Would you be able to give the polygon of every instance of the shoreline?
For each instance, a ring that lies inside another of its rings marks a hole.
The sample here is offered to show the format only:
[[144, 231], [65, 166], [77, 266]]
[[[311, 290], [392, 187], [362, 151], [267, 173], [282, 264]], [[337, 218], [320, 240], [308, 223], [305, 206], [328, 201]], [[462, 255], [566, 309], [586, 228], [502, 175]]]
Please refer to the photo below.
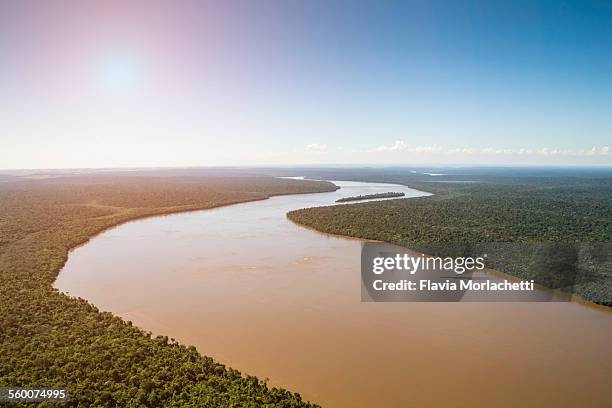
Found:
[[[274, 197], [290, 195], [317, 194], [333, 192], [342, 189], [330, 180], [301, 178], [298, 180], [322, 181], [327, 182], [336, 187], [334, 190], [317, 192], [285, 193], [272, 194], [262, 197], [258, 197], [242, 200], [238, 200], [211, 206], [190, 208], [170, 207], [166, 207], [161, 211], [148, 214], [139, 214], [117, 222], [102, 229], [89, 236], [86, 240], [68, 249], [65, 255], [61, 266], [57, 272], [55, 278], [51, 284], [51, 288], [67, 296], [71, 297], [54, 286], [61, 272], [64, 268], [71, 252], [85, 245], [94, 238], [106, 232], [126, 224], [149, 218], [170, 216], [184, 213], [200, 211], [212, 210], [235, 205], [267, 200]], [[298, 222], [290, 218], [289, 213], [297, 210], [293, 210], [285, 214], [285, 218], [290, 222], [295, 225], [324, 236], [349, 240], [364, 242], [395, 244], [379, 240], [356, 237], [347, 235], [328, 233]], [[612, 308], [604, 305], [586, 300], [576, 294], [568, 294], [570, 298], [569, 302], [573, 302], [600, 311], [612, 312]], [[519, 278], [505, 272], [496, 270], [489, 268], [485, 269], [490, 273], [497, 274], [510, 279], [519, 279]], [[435, 196], [434, 193], [423, 191], [408, 185], [403, 185], [409, 188], [429, 194], [427, 197]], [[333, 203], [328, 206], [358, 204], [362, 202], [350, 202], [348, 203]], [[128, 211], [141, 209], [142, 207], [129, 208], [123, 207], [116, 208], [124, 208]], [[545, 290], [555, 290], [538, 284], [535, 285]], [[369, 202], [382, 201], [388, 201], [383, 199], [381, 200], [373, 200]], [[410, 199], [405, 197], [396, 199]], [[382, 183], [393, 185], [393, 183]], [[336, 180], [339, 181], [349, 181], [347, 180]]]
[[328, 237], [337, 238], [356, 241], [365, 242], [382, 243], [384, 241], [355, 237], [338, 234], [329, 233], [317, 230], [313, 227], [308, 226], [300, 223], [289, 218], [288, 213], [285, 216], [287, 220], [293, 224], [302, 228], [316, 233]]
[[[287, 213], [286, 217], [290, 222], [303, 228], [325, 236], [365, 242], [384, 243], [392, 245], [398, 245], [383, 241], [349, 236], [340, 234], [336, 234], [320, 231], [315, 228], [300, 223], [290, 218]], [[533, 303], [567, 303], [572, 302], [596, 310], [609, 313], [612, 313], [612, 308], [601, 304], [589, 301], [576, 294], [568, 293], [563, 293], [571, 298], [566, 302], [530, 302]], [[489, 268], [485, 268], [485, 271], [494, 275], [499, 275], [499, 276], [513, 281], [520, 280], [520, 278], [502, 271]], [[549, 288], [535, 282], [535, 286], [542, 290], [551, 291], [555, 291], [555, 289]], [[409, 251], [415, 251], [409, 248], [401, 247]], [[509, 302], [512, 303], [526, 303], [524, 302]]]
[[[335, 263], [333, 260], [328, 263], [312, 263], [306, 264], [306, 269], [313, 272], [320, 271], [324, 273], [320, 274], [300, 274], [301, 269], [295, 269], [296, 276], [301, 275], [299, 278], [306, 282], [310, 281], [314, 283], [320, 282], [321, 276], [328, 275], [334, 275], [340, 279], [353, 279], [358, 260], [356, 257], [362, 245], [358, 244], [356, 241], [368, 242], [368, 240], [360, 238], [336, 234], [329, 234], [307, 227], [287, 218], [286, 212], [292, 208], [299, 207], [309, 207], [318, 205], [317, 202], [326, 202], [331, 197], [341, 196], [345, 192], [341, 191], [324, 196], [317, 195], [288, 197], [277, 202], [264, 202], [250, 206], [240, 207], [236, 207], [230, 210], [226, 210], [210, 213], [201, 213], [197, 216], [186, 215], [185, 217], [179, 217], [165, 220], [165, 221], [154, 222], [145, 228], [133, 227], [133, 230], [148, 231], [152, 234], [160, 229], [154, 226], [162, 226], [161, 232], [154, 234], [159, 237], [157, 240], [151, 240], [150, 248], [156, 248], [155, 243], [159, 242], [163, 244], [164, 238], [170, 245], [174, 240], [175, 235], [169, 236], [166, 239], [164, 233], [165, 226], [171, 228], [182, 223], [186, 226], [188, 231], [195, 232], [195, 238], [202, 241], [194, 253], [203, 257], [215, 259], [217, 247], [224, 247], [226, 244], [225, 240], [220, 240], [216, 243], [206, 243], [207, 239], [214, 238], [215, 234], [227, 228], [232, 232], [231, 225], [225, 226], [225, 220], [230, 221], [236, 217], [236, 225], [242, 225], [239, 231], [243, 231], [250, 226], [249, 221], [256, 219], [255, 214], [259, 220], [260, 209], [263, 215], [267, 214], [274, 218], [274, 225], [284, 225], [282, 230], [299, 236], [308, 241], [304, 241], [300, 240], [295, 242], [301, 243], [313, 241], [319, 244], [315, 247], [318, 251], [313, 253], [319, 253], [327, 248], [349, 248], [344, 252], [338, 252], [334, 251], [328, 258], [337, 258], [339, 261], [344, 259], [351, 262]], [[176, 333], [176, 337], [181, 344], [194, 344], [196, 350], [211, 356], [217, 361], [226, 361], [229, 367], [240, 367], [240, 371], [247, 376], [250, 373], [259, 377], [270, 377], [275, 379], [269, 385], [285, 387], [302, 391], [302, 395], [310, 400], [323, 402], [326, 401], [323, 394], [319, 397], [315, 397], [320, 389], [317, 381], [314, 382], [302, 381], [309, 378], [310, 372], [300, 373], [299, 370], [304, 370], [304, 367], [295, 369], [294, 372], [285, 373], [270, 363], [253, 362], [249, 359], [253, 356], [253, 351], [242, 345], [240, 339], [236, 338], [234, 343], [229, 344], [217, 339], [208, 339], [204, 336], [199, 338], [197, 333], [192, 336], [191, 333], [192, 329], [186, 328], [184, 333], [180, 330], [174, 330], [182, 325], [186, 325], [186, 327], [198, 327], [198, 323], [204, 327], [215, 327], [221, 337], [223, 333], [232, 332], [227, 330], [235, 327], [238, 333], [247, 333], [250, 327], [251, 323], [242, 320], [244, 314], [240, 311], [243, 307], [251, 313], [249, 304], [251, 299], [247, 296], [241, 296], [241, 301], [236, 303], [238, 312], [227, 310], [225, 312], [214, 317], [200, 317], [188, 318], [178, 323], [170, 322], [166, 329], [163, 323], [169, 323], [161, 319], [151, 327], [146, 321], [142, 321], [136, 316], [127, 315], [122, 319], [135, 321], [135, 327], [146, 327], [154, 334]], [[442, 305], [438, 306], [429, 304], [411, 305], [403, 305], [403, 307], [391, 307], [387, 309], [378, 307], [367, 307], [359, 305], [360, 301], [352, 296], [354, 292], [352, 286], [343, 285], [343, 291], [338, 292], [328, 291], [331, 296], [323, 295], [321, 305], [332, 308], [334, 310], [339, 309], [338, 316], [341, 316], [343, 312], [348, 316], [353, 316], [354, 322], [361, 324], [365, 323], [370, 324], [366, 318], [371, 312], [371, 316], [388, 316], [389, 312], [392, 316], [401, 317], [407, 319], [414, 313], [420, 310], [431, 311], [433, 317], [440, 313], [440, 316], [456, 316], [461, 320], [461, 313], [470, 310], [475, 312], [474, 319], [484, 318], [494, 310], [507, 311], [512, 318], [516, 318], [516, 324], [523, 324], [522, 316], [534, 315], [538, 317], [550, 317], [554, 316], [562, 322], [566, 322], [563, 311], [575, 312], [577, 317], [581, 316], [591, 322], [591, 319], [603, 319], [604, 324], [609, 315], [594, 312], [589, 309], [583, 309], [570, 304], [566, 305], [546, 306], [532, 308], [528, 305], [477, 305], [465, 305], [461, 306], [449, 305]], [[336, 314], [330, 314], [329, 318], [327, 313], [320, 315], [316, 307], [310, 308], [304, 308], [301, 302], [305, 293], [298, 284], [294, 286], [300, 290], [288, 289], [295, 291], [296, 297], [286, 297], [291, 303], [277, 303], [280, 305], [293, 305], [293, 310], [289, 307], [282, 309], [287, 316], [287, 321], [293, 321], [293, 324], [299, 325], [303, 323], [299, 320], [295, 320], [295, 316], [301, 316], [303, 312], [305, 317], [311, 316], [313, 324], [321, 324], [336, 321]], [[219, 276], [219, 283], [215, 280], [211, 282], [205, 282], [200, 286], [204, 287], [208, 286], [212, 292], [210, 293], [221, 292], [221, 295], [214, 294], [211, 299], [197, 304], [204, 305], [223, 305], [224, 300], [223, 295], [224, 290], [219, 290], [225, 288], [224, 283], [232, 283], [232, 279], [237, 282], [230, 274], [225, 273], [221, 275], [220, 272], [228, 272], [222, 269], [214, 270], [215, 264], [209, 269], [216, 274], [212, 277]], [[316, 344], [310, 349], [306, 349], [286, 356], [288, 361], [295, 360], [296, 364], [302, 359], [307, 357], [310, 359], [321, 351], [316, 349]], [[260, 241], [265, 237], [268, 230], [260, 228], [255, 228], [251, 232], [260, 232], [260, 233], [250, 234], [252, 241], [235, 241], [238, 248], [248, 242], [254, 245], [254, 250], [260, 249], [256, 240]], [[164, 276], [168, 274], [168, 266], [172, 267], [175, 261], [171, 259], [160, 267], [158, 272], [148, 271], [146, 262], [141, 269], [144, 277], [148, 274], [152, 272], [161, 278], [160, 283], [165, 283]], [[239, 265], [245, 264], [253, 259], [253, 265], [276, 265], [276, 262], [272, 263], [269, 259], [264, 256], [261, 257], [262, 262], [256, 263], [254, 261], [260, 252], [246, 252], [240, 264], [234, 262], [234, 264]], [[258, 318], [266, 324], [274, 325], [274, 322], [270, 322], [268, 312], [254, 312], [252, 321], [256, 322]], [[129, 241], [123, 241], [127, 247], [125, 252], [127, 261], [125, 265], [129, 268], [130, 263], [138, 259], [137, 257], [130, 259], [129, 250], [131, 240], [129, 237], [137, 236], [129, 233], [120, 235], [128, 236]], [[344, 335], [351, 335], [360, 331], [359, 327], [370, 327], [365, 325], [361, 326], [357, 325], [355, 326], [351, 325], [351, 331], [340, 328], [333, 329], [339, 334]], [[334, 306], [334, 302], [338, 302], [338, 293], [344, 294], [349, 301], [346, 303], [348, 308], [342, 312], [343, 308]], [[261, 342], [272, 332], [266, 331], [266, 334], [254, 335], [252, 344], [270, 344]], [[466, 323], [461, 323], [460, 332], [465, 333], [468, 337], [472, 335], [469, 329], [469, 321]], [[237, 277], [246, 276], [246, 280], [239, 279], [239, 282], [244, 282], [245, 286], [249, 286], [250, 278], [254, 275], [248, 271], [243, 275], [236, 275]], [[181, 208], [173, 208], [174, 212], [167, 209], [163, 216], [183, 212], [187, 209], [183, 207]], [[342, 391], [347, 391], [340, 388], [337, 393], [334, 386], [334, 390], [329, 391], [330, 398], [335, 397], [341, 398]], [[207, 229], [213, 230], [204, 236], [208, 237], [203, 239], [202, 236], [197, 234], [200, 228]], [[325, 292], [324, 286], [309, 286], [318, 296], [319, 291]], [[278, 355], [280, 351], [268, 350], [264, 347], [260, 353], [270, 353], [271, 356]], [[116, 278], [110, 280], [111, 283], [119, 283], [124, 279], [121, 274], [117, 274]], [[178, 313], [182, 313], [189, 308], [193, 310], [193, 304], [187, 303]], [[267, 276], [277, 276], [268, 273], [267, 268], [259, 271], [262, 277]], [[197, 288], [197, 285], [191, 286], [187, 286], [183, 283], [171, 287], [182, 288]], [[350, 310], [357, 311], [362, 310], [368, 313], [365, 316], [353, 313], [347, 314]], [[414, 316], [417, 322], [429, 325], [427, 320]], [[333, 265], [350, 265], [347, 268], [335, 270]], [[204, 221], [201, 225], [195, 221], [198, 217], [209, 221]], [[312, 234], [304, 230], [300, 233], [301, 228], [309, 229], [317, 234]], [[147, 311], [155, 311], [161, 309], [157, 306], [154, 306]], [[351, 377], [351, 381], [355, 381], [355, 384], [359, 384], [360, 379]], [[143, 261], [152, 256], [144, 252]], [[96, 281], [91, 281], [93, 285], [89, 285], [96, 291]], [[161, 291], [172, 289], [157, 285]], [[334, 364], [338, 364], [342, 363], [342, 358], [337, 360], [333, 360]], [[525, 322], [525, 327], [529, 327], [531, 324], [527, 318]], [[248, 288], [241, 292], [236, 293], [249, 294]], [[409, 334], [411, 329], [406, 327], [404, 334]], [[121, 313], [121, 309], [104, 308], [107, 310], [116, 310]], [[292, 331], [288, 330], [284, 335], [291, 336]], [[358, 391], [359, 394], [370, 395], [364, 391]], [[127, 292], [125, 290], [120, 293], [122, 298]], [[312, 303], [312, 299], [305, 299], [306, 303]], [[187, 279], [177, 279], [178, 281], [189, 282]], [[308, 384], [316, 384], [317, 387], [312, 386], [308, 389]], [[149, 316], [153, 316], [157, 320], [157, 315], [149, 313]], [[138, 304], [138, 300], [134, 303], [126, 303], [127, 305]], [[228, 318], [233, 323], [224, 323]], [[142, 246], [143, 243], [137, 242], [135, 245]], [[81, 262], [80, 265], [82, 267], [88, 263]], [[104, 266], [101, 267], [98, 272], [103, 272]], [[503, 327], [500, 327], [500, 334], [503, 334]], [[291, 224], [284, 224], [287, 220], [291, 221]], [[241, 239], [242, 235], [236, 235], [237, 239]], [[284, 263], [275, 269], [283, 268]], [[199, 297], [206, 298], [209, 296], [203, 296], [199, 293]], [[401, 367], [397, 366], [398, 372], [401, 372]], [[347, 256], [341, 258], [341, 254], [347, 254]], [[266, 299], [275, 300], [274, 296]], [[337, 346], [330, 346], [330, 351]], [[594, 333], [598, 333], [602, 330], [595, 330]], [[188, 272], [188, 268], [180, 268]], [[179, 294], [184, 293], [180, 291], [174, 291]], [[389, 322], [394, 320], [389, 316]], [[206, 208], [211, 210], [218, 207]], [[113, 237], [118, 234], [112, 232]], [[267, 244], [260, 244], [267, 248]], [[93, 295], [90, 299], [97, 299]], [[394, 360], [389, 360], [389, 365]], [[298, 205], [303, 202], [306, 205]], [[327, 238], [339, 238], [337, 240]], [[108, 254], [112, 257], [112, 251]], [[290, 266], [284, 266], [285, 270]], [[77, 267], [73, 271], [78, 272]], [[473, 337], [479, 337], [475, 333]], [[151, 282], [157, 281], [152, 278]], [[217, 237], [225, 237], [225, 235], [218, 236]], [[177, 275], [177, 277], [188, 275]], [[265, 198], [258, 198], [259, 201]], [[247, 201], [240, 201], [246, 204]], [[124, 217], [130, 214], [123, 214]], [[259, 225], [269, 225], [267, 224], [256, 224]], [[379, 321], [376, 318], [372, 321]], [[466, 339], [459, 336], [459, 339]], [[274, 246], [273, 241], [270, 245]], [[290, 284], [292, 279], [289, 277]], [[282, 274], [283, 277], [288, 274]], [[383, 319], [384, 323], [388, 321]], [[259, 325], [259, 327], [268, 327]], [[153, 329], [158, 326], [157, 330]], [[375, 203], [372, 207], [376, 207]], [[442, 346], [441, 342], [438, 346]], [[118, 313], [119, 316], [124, 316]], [[70, 262], [68, 265], [70, 269]], [[149, 296], [145, 294], [144, 297]]]
[[[336, 191], [341, 188], [328, 181], [331, 184], [335, 186], [336, 190], [315, 192], [285, 193], [272, 194], [261, 197], [256, 197], [243, 200], [238, 200], [216, 205], [197, 207], [179, 208], [186, 206], [165, 207], [160, 211], [142, 214], [136, 214], [132, 217], [117, 220], [117, 222], [96, 231], [85, 240], [71, 247], [65, 252], [63, 261], [60, 267], [56, 272], [55, 278], [51, 284], [51, 287], [61, 293], [63, 293], [54, 286], [60, 273], [64, 268], [67, 262], [69, 254], [75, 250], [87, 244], [93, 239], [106, 232], [119, 227], [123, 225], [154, 217], [162, 217], [192, 212], [212, 210], [235, 205], [267, 200], [274, 197], [289, 195], [314, 194], [326, 193]], [[116, 207], [119, 208], [124, 208], [126, 211], [142, 209], [144, 207], [135, 207], [131, 208], [125, 207]], [[115, 214], [111, 214], [110, 217], [115, 216]], [[328, 180], [316, 180], [319, 181], [326, 181]]]

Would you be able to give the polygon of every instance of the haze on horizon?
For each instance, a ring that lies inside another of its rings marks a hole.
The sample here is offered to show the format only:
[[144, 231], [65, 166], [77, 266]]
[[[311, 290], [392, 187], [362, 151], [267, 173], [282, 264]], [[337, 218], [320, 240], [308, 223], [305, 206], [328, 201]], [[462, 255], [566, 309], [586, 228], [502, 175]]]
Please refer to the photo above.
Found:
[[469, 164], [612, 165], [612, 3], [601, 1], [467, 1], [408, 1], [404, 2], [296, 1], [61, 1], [3, 0], [0, 6], [0, 169], [296, 164]]

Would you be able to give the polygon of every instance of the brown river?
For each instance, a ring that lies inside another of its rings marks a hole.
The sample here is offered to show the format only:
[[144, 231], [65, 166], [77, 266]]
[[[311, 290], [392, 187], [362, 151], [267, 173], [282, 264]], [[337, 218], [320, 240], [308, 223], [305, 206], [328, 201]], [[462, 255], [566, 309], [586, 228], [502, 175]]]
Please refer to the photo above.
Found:
[[362, 241], [321, 234], [294, 224], [285, 218], [288, 211], [300, 208], [333, 204], [336, 198], [390, 191], [404, 192], [408, 198], [427, 194], [403, 186], [335, 181], [341, 188], [337, 192], [282, 196], [215, 209], [157, 217], [130, 222], [107, 231], [72, 251], [55, 284], [62, 292], [81, 297], [156, 334], [168, 335], [227, 365], [293, 391], [325, 407], [612, 407], [612, 312], [574, 302], [540, 303], [361, 303], [360, 253]]

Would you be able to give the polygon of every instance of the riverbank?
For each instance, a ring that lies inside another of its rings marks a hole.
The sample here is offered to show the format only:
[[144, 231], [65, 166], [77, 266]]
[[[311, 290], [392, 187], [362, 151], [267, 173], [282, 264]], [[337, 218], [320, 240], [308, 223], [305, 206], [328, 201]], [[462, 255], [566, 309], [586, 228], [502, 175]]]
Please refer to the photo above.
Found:
[[[416, 303], [368, 303], [360, 301], [360, 241], [314, 233], [287, 220], [286, 213], [299, 208], [325, 207], [341, 197], [389, 191], [389, 184], [337, 182], [342, 188], [331, 193], [291, 195], [209, 210], [146, 219], [108, 231], [72, 253], [56, 284], [63, 291], [68, 291], [155, 333], [170, 333], [182, 343], [192, 345], [217, 359], [260, 378], [270, 378], [268, 385], [300, 390], [302, 396], [328, 407], [373, 407], [482, 405], [483, 399], [497, 406], [513, 406], [523, 399], [537, 404], [599, 406], [607, 397], [603, 385], [611, 370], [602, 358], [610, 335], [609, 316], [573, 303], [470, 303], [448, 304]], [[474, 378], [488, 377], [488, 386], [477, 394], [462, 391], [475, 386]], [[392, 186], [418, 202], [423, 193], [400, 186]], [[452, 401], [434, 392], [442, 383], [453, 397]], [[503, 364], [511, 375], [490, 376]], [[556, 389], [559, 381], [567, 385], [553, 395], [542, 390]], [[471, 367], [471, 376], [461, 375], [464, 366]], [[573, 334], [578, 326], [582, 334], [578, 342]], [[507, 389], [514, 389], [514, 398], [508, 400]]]
[[[346, 235], [339, 233], [332, 233], [307, 224], [302, 223], [293, 215], [300, 211], [306, 211], [309, 209], [303, 209], [287, 214], [287, 219], [302, 228], [318, 233], [328, 237], [333, 237], [352, 240], [356, 240], [362, 242], [384, 242], [386, 241], [369, 238], [364, 238], [357, 235]], [[571, 301], [593, 309], [612, 313], [612, 306], [591, 301], [575, 293], [559, 292], [560, 296], [565, 297], [569, 296], [569, 300]], [[519, 282], [523, 279], [519, 276], [518, 276], [499, 270], [488, 268], [487, 267], [486, 272], [495, 276], [515, 282]], [[541, 290], [556, 290], [537, 282], [536, 287]], [[420, 251], [414, 248], [404, 247], [407, 249], [418, 252]], [[392, 242], [386, 242], [391, 244], [398, 245]]]
[[[540, 182], [530, 179], [513, 185], [490, 181], [485, 184], [429, 183], [407, 177], [403, 183], [424, 190], [434, 186], [435, 195], [414, 200], [391, 200], [374, 204], [358, 203], [346, 206], [331, 206], [296, 210], [287, 215], [292, 221], [322, 232], [381, 241], [425, 252], [427, 246], [441, 246], [464, 241], [484, 253], [498, 253], [499, 260], [489, 259], [489, 266], [519, 278], [530, 279], [535, 272], [530, 270], [525, 252], [535, 255], [542, 250], [564, 255], [565, 262], [573, 262], [578, 273], [567, 290], [585, 300], [605, 306], [612, 306], [612, 269], [605, 259], [595, 262], [603, 256], [601, 252], [609, 253], [612, 240], [611, 224], [608, 216], [610, 191], [603, 187], [602, 179], [572, 181], [574, 185], [563, 179], [555, 186], [554, 180], [546, 179]], [[512, 259], [505, 256], [500, 245], [507, 243], [523, 245], [522, 251], [514, 251]], [[535, 276], [536, 281], [548, 287], [563, 287], [549, 284]]]
[[1, 184], [0, 204], [4, 218], [0, 228], [0, 269], [2, 278], [0, 312], [2, 321], [0, 359], [0, 384], [8, 386], [60, 385], [68, 388], [72, 403], [106, 406], [124, 406], [135, 402], [147, 406], [216, 401], [220, 405], [227, 405], [231, 401], [264, 401], [271, 404], [289, 403], [310, 407], [299, 395], [267, 386], [262, 380], [245, 376], [198, 353], [195, 348], [182, 345], [164, 335], [156, 337], [109, 313], [103, 312], [83, 299], [68, 297], [51, 286], [66, 261], [69, 251], [89, 241], [92, 237], [130, 221], [173, 213], [194, 211], [265, 199], [275, 195], [333, 191], [337, 188], [329, 183], [278, 180], [264, 177], [188, 177], [182, 178], [146, 177], [78, 176], [35, 181], [18, 179]]

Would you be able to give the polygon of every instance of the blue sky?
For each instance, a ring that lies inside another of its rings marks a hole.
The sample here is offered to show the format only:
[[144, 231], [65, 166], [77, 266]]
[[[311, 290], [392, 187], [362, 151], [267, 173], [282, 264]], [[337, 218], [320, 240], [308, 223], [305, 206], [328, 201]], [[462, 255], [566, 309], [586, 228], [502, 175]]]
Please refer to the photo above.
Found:
[[442, 163], [483, 164], [612, 164], [612, 2], [460, 1], [385, 2], [329, 1], [130, 2], [51, 2], [3, 1], [0, 8], [0, 168], [38, 168], [346, 163], [399, 164]]

